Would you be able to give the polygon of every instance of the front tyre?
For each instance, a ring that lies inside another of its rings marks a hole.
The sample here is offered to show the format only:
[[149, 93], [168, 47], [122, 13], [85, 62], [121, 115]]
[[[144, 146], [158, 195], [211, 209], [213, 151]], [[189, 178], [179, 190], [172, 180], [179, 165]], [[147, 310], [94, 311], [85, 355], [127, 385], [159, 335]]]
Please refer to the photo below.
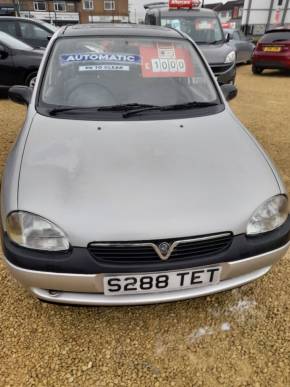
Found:
[[37, 74], [37, 72], [32, 72], [34, 73], [29, 74], [26, 79], [25, 81], [25, 85], [33, 89], [35, 85]]

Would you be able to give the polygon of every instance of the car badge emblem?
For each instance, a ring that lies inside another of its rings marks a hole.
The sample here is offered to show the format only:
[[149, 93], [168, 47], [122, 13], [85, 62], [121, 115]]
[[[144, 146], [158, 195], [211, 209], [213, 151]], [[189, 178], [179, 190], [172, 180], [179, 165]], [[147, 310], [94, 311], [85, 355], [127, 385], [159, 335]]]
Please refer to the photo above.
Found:
[[159, 255], [162, 260], [167, 260], [169, 257], [171, 253], [170, 250], [170, 244], [166, 242], [163, 242], [158, 245], [158, 249], [160, 254]]

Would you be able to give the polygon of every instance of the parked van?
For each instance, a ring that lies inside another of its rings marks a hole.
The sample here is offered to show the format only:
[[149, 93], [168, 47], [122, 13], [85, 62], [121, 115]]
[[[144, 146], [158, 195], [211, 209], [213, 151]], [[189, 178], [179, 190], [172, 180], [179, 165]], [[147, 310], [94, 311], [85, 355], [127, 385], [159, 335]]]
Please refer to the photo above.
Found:
[[220, 84], [234, 83], [236, 74], [236, 53], [232, 46], [228, 43], [230, 38], [228, 35], [225, 37], [220, 21], [217, 14], [213, 10], [207, 9], [201, 7], [201, 1], [197, 0], [169, 0], [169, 2], [162, 2], [146, 4], [144, 7], [146, 9], [145, 24], [165, 26], [179, 30], [187, 34], [200, 48], [205, 56]]

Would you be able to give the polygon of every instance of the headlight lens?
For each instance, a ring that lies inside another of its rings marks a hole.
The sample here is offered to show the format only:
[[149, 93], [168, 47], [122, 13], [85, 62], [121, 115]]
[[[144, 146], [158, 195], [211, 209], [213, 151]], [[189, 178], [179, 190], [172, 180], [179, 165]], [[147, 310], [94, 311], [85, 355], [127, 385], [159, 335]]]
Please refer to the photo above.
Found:
[[225, 63], [230, 63], [235, 62], [236, 58], [236, 55], [235, 51], [231, 51], [227, 56], [225, 60]]
[[288, 214], [288, 200], [286, 196], [282, 195], [278, 195], [269, 199], [262, 204], [254, 213], [250, 219], [247, 226], [247, 235], [255, 235], [268, 232], [273, 230], [277, 228], [283, 224], [287, 220]]
[[70, 246], [67, 237], [61, 229], [49, 221], [37, 215], [20, 211], [11, 213], [7, 218], [7, 232], [10, 239], [17, 244], [24, 247], [32, 249], [48, 251], [67, 251]]

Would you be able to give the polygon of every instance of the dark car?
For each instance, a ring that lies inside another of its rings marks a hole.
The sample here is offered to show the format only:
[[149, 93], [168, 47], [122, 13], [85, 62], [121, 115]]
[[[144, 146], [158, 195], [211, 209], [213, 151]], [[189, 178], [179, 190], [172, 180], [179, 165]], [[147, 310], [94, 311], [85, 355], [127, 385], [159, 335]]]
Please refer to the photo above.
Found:
[[276, 29], [267, 31], [265, 35], [260, 39], [253, 54], [252, 65], [252, 70], [254, 74], [261, 74], [264, 69], [271, 69], [290, 70], [290, 29], [285, 28]]
[[26, 18], [14, 17], [0, 17], [0, 31], [5, 32], [26, 43], [35, 48], [46, 47], [50, 38], [58, 28], [46, 22], [34, 20]]
[[226, 36], [229, 36], [229, 43], [236, 51], [237, 58], [236, 59], [236, 63], [240, 64], [241, 63], [251, 63], [252, 55], [255, 48], [255, 45], [251, 42], [249, 38], [245, 36], [243, 32], [237, 29], [229, 29], [224, 28], [224, 32]]
[[205, 56], [220, 84], [234, 83], [236, 74], [236, 56], [235, 49], [227, 42], [218, 16], [213, 10], [197, 7], [192, 7], [193, 2], [188, 10], [187, 8], [170, 9], [167, 2], [163, 3], [153, 3], [144, 5], [146, 11], [145, 24], [158, 25], [174, 28], [187, 34], [199, 47]]
[[23, 42], [1, 31], [0, 32], [0, 90], [6, 90], [11, 86], [17, 84], [33, 87], [34, 85], [37, 73], [44, 51], [45, 50], [37, 50]]

